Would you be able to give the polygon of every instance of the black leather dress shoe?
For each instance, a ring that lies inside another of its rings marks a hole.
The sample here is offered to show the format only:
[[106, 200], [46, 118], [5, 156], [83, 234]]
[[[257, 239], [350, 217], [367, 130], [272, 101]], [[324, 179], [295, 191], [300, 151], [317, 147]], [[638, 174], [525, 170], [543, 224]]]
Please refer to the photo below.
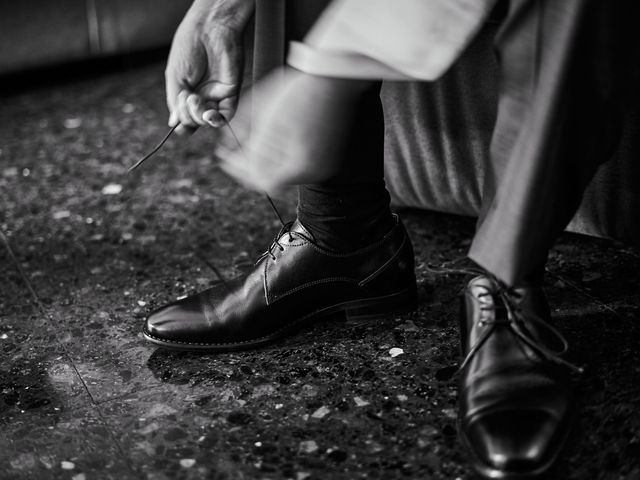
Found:
[[267, 344], [286, 336], [304, 325], [335, 312], [344, 312], [349, 318], [381, 316], [411, 308], [416, 302], [416, 288], [412, 244], [403, 226], [396, 217], [396, 224], [382, 239], [366, 247], [351, 253], [337, 253], [321, 248], [301, 223], [297, 221], [284, 227], [271, 246], [263, 255], [252, 272], [247, 275], [160, 308], [147, 318], [143, 331], [146, 339], [164, 347], [186, 350], [222, 351], [247, 349]]
[[463, 444], [470, 453], [473, 466], [484, 478], [511, 479], [538, 478], [552, 466], [568, 434], [574, 408], [568, 372], [573, 367], [558, 356], [567, 350], [566, 340], [546, 322], [550, 317], [549, 308], [541, 288], [506, 289], [495, 280], [486, 276], [478, 276], [468, 284], [462, 303], [461, 327], [462, 351], [465, 359], [461, 366], [459, 422], [459, 435]]

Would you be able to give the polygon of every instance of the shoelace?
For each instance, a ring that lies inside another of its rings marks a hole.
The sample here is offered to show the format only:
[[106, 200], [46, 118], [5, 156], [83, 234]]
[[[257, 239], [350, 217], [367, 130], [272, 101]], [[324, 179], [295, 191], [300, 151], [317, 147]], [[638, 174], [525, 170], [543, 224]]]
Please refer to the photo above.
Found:
[[176, 124], [176, 125], [172, 127], [159, 143], [149, 152], [141, 158], [133, 165], [128, 169], [128, 173], [131, 173], [141, 166], [145, 162], [159, 151], [162, 147], [175, 131], [180, 124]]
[[[180, 124], [173, 126], [158, 144], [154, 148], [141, 158], [133, 165], [128, 169], [128, 173], [132, 173], [140, 167], [144, 163], [158, 152], [172, 135]], [[227, 119], [221, 115], [224, 122], [242, 154], [246, 157], [246, 154], [238, 137]], [[271, 208], [283, 227], [286, 225], [281, 215], [270, 196], [265, 194], [266, 197]]]
[[295, 222], [291, 221], [283, 225], [282, 227], [275, 237], [270, 247], [262, 254], [258, 258], [255, 263], [255, 265], [259, 264], [262, 260], [268, 256], [273, 260], [277, 259], [276, 258], [274, 252], [276, 248], [281, 251], [284, 251], [284, 246], [280, 243], [280, 239], [286, 234], [288, 234], [289, 243], [293, 241], [293, 235], [299, 236], [306, 241], [313, 243], [313, 240], [301, 232], [292, 232], [291, 229]]
[[[270, 196], [266, 194], [264, 194], [273, 212], [278, 219], [282, 226], [271, 247], [257, 259], [256, 264], [268, 254], [274, 260], [273, 249], [277, 246], [282, 250], [283, 248], [279, 241], [283, 234], [289, 232], [290, 242], [292, 238], [290, 230], [294, 222], [285, 222], [282, 216]], [[128, 169], [128, 173], [132, 173], [150, 158], [158, 152], [172, 135], [180, 124], [174, 125], [157, 145]], [[246, 157], [246, 154], [238, 137], [226, 117], [220, 115], [242, 154]], [[224, 284], [227, 285], [227, 281], [215, 267], [207, 262]], [[299, 234], [303, 237], [310, 241], [306, 236]]]
[[291, 228], [294, 222], [286, 222], [282, 227], [275, 237], [270, 247], [262, 254], [256, 259], [255, 265], [259, 264], [265, 257], [269, 256], [273, 261], [276, 258], [273, 252], [277, 247], [280, 251], [284, 251], [284, 246], [280, 243], [280, 239], [287, 233], [288, 233], [290, 243], [293, 239]]
[[[468, 267], [451, 267], [447, 266], [439, 267], [428, 265], [426, 270], [438, 275], [453, 274], [476, 275], [488, 276], [496, 287], [495, 291], [484, 285], [477, 285], [486, 291], [477, 294], [477, 298], [492, 297], [493, 301], [491, 306], [482, 306], [481, 311], [494, 311], [499, 307], [496, 303], [496, 295], [507, 310], [507, 318], [502, 320], [479, 320], [479, 327], [488, 326], [471, 348], [458, 369], [458, 374], [462, 372], [482, 347], [494, 331], [497, 325], [504, 325], [511, 329], [517, 338], [544, 359], [563, 366], [572, 371], [580, 374], [584, 373], [584, 368], [577, 366], [559, 357], [568, 351], [569, 347], [567, 340], [557, 329], [545, 321], [530, 313], [525, 316], [517, 300], [519, 295], [514, 289], [508, 287], [496, 278], [487, 274], [487, 272], [478, 268]], [[536, 324], [550, 333], [563, 347], [558, 350], [552, 350], [543, 345], [533, 337], [526, 327], [526, 320]], [[461, 258], [447, 263], [454, 264], [465, 259]], [[465, 295], [470, 295], [469, 289], [465, 289]]]
[[[507, 319], [493, 320], [479, 320], [478, 325], [483, 328], [487, 325], [489, 328], [484, 329], [478, 339], [469, 351], [458, 370], [460, 373], [476, 355], [499, 325], [507, 326], [518, 339], [538, 355], [546, 360], [563, 366], [578, 374], [584, 373], [584, 369], [564, 360], [561, 356], [569, 349], [567, 340], [557, 329], [538, 317], [529, 313], [525, 315], [518, 301], [519, 294], [492, 277], [492, 282], [497, 286], [494, 290], [484, 285], [479, 285], [475, 288], [482, 288], [486, 290], [471, 298], [480, 299], [488, 296], [493, 298], [491, 305], [486, 305], [481, 306], [481, 311], [494, 311], [501, 306], [497, 305], [496, 299], [500, 300], [507, 312]], [[546, 330], [561, 344], [562, 348], [555, 350], [548, 348], [533, 337], [525, 325], [527, 321]], [[467, 289], [466, 294], [471, 295]]]

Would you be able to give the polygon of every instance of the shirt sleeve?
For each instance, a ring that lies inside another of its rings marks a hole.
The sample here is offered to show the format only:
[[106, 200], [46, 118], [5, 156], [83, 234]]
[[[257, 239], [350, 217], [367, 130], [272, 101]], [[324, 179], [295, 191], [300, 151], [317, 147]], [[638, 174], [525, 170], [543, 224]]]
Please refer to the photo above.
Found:
[[441, 76], [456, 60], [482, 26], [497, 0], [334, 0], [326, 10], [302, 43], [293, 42], [290, 48], [287, 63], [294, 68], [316, 75], [366, 79], [407, 80], [434, 80]]

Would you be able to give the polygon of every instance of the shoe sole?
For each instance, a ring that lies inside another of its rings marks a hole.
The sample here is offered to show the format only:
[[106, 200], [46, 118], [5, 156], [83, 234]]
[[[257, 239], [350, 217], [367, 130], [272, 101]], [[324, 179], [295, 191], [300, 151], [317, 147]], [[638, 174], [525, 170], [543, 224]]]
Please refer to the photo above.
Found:
[[248, 350], [271, 344], [300, 330], [319, 319], [338, 313], [344, 313], [347, 321], [352, 320], [367, 320], [385, 317], [389, 315], [404, 313], [414, 310], [417, 305], [417, 292], [415, 287], [386, 296], [351, 301], [327, 307], [295, 320], [288, 325], [275, 332], [260, 338], [240, 342], [220, 343], [204, 343], [175, 341], [163, 339], [155, 336], [143, 328], [143, 335], [145, 339], [157, 345], [167, 349], [185, 351], [214, 352], [222, 352]]

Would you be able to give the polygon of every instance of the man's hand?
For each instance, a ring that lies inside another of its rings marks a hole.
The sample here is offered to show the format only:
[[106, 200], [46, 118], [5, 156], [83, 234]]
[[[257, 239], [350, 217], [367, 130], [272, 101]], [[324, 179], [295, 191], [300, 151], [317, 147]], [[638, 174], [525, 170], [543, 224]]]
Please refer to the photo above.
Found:
[[165, 73], [167, 102], [170, 114], [169, 126], [180, 124], [176, 130], [177, 134], [195, 130], [200, 126], [220, 127], [224, 122], [222, 116], [228, 120], [235, 114], [241, 82], [244, 58], [243, 45], [243, 31], [254, 10], [254, 0], [195, 0], [177, 30], [173, 40]]

